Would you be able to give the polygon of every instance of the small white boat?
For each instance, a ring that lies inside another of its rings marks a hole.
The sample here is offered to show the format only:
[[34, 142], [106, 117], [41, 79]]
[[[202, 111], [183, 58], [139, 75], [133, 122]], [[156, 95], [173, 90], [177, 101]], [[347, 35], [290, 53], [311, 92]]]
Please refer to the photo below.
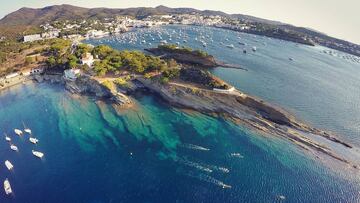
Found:
[[32, 150], [33, 155], [39, 158], [41, 158], [45, 155], [43, 153], [38, 151]]
[[287, 198], [283, 195], [278, 195], [277, 198], [282, 201], [283, 200], [285, 200]]
[[7, 136], [5, 136], [6, 141], [10, 142], [11, 140], [11, 138]]
[[228, 45], [225, 46], [232, 49], [234, 48], [234, 45], [232, 44]]
[[7, 160], [5, 162], [5, 166], [6, 166], [8, 170], [12, 170], [13, 168], [13, 166], [11, 162]]
[[36, 144], [37, 144], [39, 140], [35, 138], [31, 137], [30, 136], [29, 140], [31, 143]]
[[14, 129], [14, 132], [18, 135], [20, 136], [24, 133], [22, 131], [18, 129]]
[[160, 43], [163, 44], [167, 44], [167, 41], [165, 40], [161, 40]]
[[18, 147], [12, 144], [11, 143], [10, 148], [14, 151], [18, 151]]
[[254, 51], [254, 52], [258, 49], [255, 47], [256, 46], [252, 47], [252, 51]]
[[4, 182], [4, 189], [6, 194], [8, 195], [12, 193], [12, 189], [11, 188], [10, 183], [7, 178]]
[[33, 133], [32, 132], [31, 129], [27, 128], [25, 128], [24, 131], [29, 134]]

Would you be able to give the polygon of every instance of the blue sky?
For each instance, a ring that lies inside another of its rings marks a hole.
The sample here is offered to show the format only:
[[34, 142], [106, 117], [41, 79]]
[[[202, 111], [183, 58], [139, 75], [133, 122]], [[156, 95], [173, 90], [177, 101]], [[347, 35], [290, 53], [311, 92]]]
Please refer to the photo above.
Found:
[[98, 7], [121, 8], [144, 6], [149, 6], [153, 7], [159, 5], [165, 5], [171, 7], [190, 7], [202, 9], [220, 10], [229, 13], [237, 13], [246, 14], [273, 20], [277, 20], [299, 26], [308, 27], [312, 28], [333, 36], [360, 44], [360, 0], [268, 0], [105, 0], [15, 0], [0, 0], [0, 18], [11, 12], [23, 7], [30, 7], [37, 8], [57, 4], [69, 4], [86, 7]]

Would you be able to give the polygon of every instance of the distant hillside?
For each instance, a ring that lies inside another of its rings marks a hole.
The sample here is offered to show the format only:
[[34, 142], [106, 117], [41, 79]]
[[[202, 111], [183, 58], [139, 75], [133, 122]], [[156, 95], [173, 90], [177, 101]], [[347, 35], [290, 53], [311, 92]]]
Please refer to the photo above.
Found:
[[35, 25], [39, 25], [45, 22], [59, 20], [66, 20], [88, 18], [97, 18], [112, 17], [115, 15], [127, 15], [132, 16], [138, 18], [142, 18], [146, 17], [150, 15], [163, 14], [177, 14], [194, 13], [198, 13], [206, 15], [217, 15], [236, 18], [240, 18], [249, 21], [260, 22], [272, 24], [282, 24], [282, 23], [240, 14], [230, 15], [220, 11], [215, 11], [207, 10], [201, 11], [196, 9], [188, 8], [171, 8], [163, 6], [159, 6], [154, 8], [144, 7], [121, 9], [97, 8], [91, 8], [91, 9], [73, 6], [64, 4], [65, 5], [56, 5], [37, 9], [29, 8], [24, 7], [14, 12], [7, 15], [2, 19], [0, 21], [0, 25], [14, 26], [17, 25], [24, 26]]
[[[164, 14], [185, 14], [196, 13], [206, 15], [218, 15], [226, 17], [239, 19], [246, 22], [253, 23], [262, 27], [266, 27], [272, 32], [277, 32], [276, 29], [281, 29], [283, 33], [295, 33], [295, 35], [302, 36], [311, 40], [318, 44], [350, 53], [360, 56], [360, 47], [359, 45], [342, 40], [334, 38], [308, 28], [298, 27], [276, 21], [273, 21], [246, 15], [238, 14], [227, 14], [221, 11], [203, 10], [203, 11], [191, 8], [171, 8], [163, 6], [159, 6], [154, 8], [144, 7], [121, 9], [97, 8], [83, 8], [65, 4], [63, 5], [55, 5], [37, 9], [29, 8], [22, 8], [5, 16], [4, 18], [0, 20], [0, 35], [8, 37], [19, 37], [25, 33], [32, 33], [36, 32], [40, 25], [46, 22], [65, 20], [87, 19], [92, 18], [97, 19], [101, 19], [118, 15], [127, 15], [141, 19], [151, 15]], [[266, 35], [262, 32], [252, 32], [255, 34]]]

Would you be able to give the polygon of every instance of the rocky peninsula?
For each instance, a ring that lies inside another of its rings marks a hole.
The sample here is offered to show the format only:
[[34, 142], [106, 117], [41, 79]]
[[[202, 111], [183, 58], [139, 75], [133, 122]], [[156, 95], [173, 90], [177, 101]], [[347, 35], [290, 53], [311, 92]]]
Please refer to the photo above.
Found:
[[177, 107], [195, 110], [206, 114], [219, 115], [267, 134], [276, 135], [289, 140], [306, 150], [320, 152], [347, 164], [355, 168], [359, 167], [346, 158], [339, 155], [329, 147], [317, 141], [310, 138], [307, 134], [318, 136], [349, 149], [352, 149], [351, 145], [341, 140], [336, 136], [329, 132], [314, 128], [298, 120], [291, 114], [280, 108], [237, 90], [225, 82], [209, 73], [206, 68], [220, 66], [213, 57], [200, 52], [180, 49], [167, 46], [159, 46], [158, 48], [146, 49], [150, 52], [164, 58], [170, 58], [176, 60], [179, 64], [184, 64], [181, 69], [178, 77], [167, 83], [161, 82], [161, 77], [149, 79], [142, 77], [137, 78], [146, 88], [160, 96], [170, 104]]
[[234, 64], [227, 64], [223, 62], [217, 60], [212, 56], [201, 50], [192, 50], [191, 48], [187, 47], [179, 47], [175, 45], [167, 44], [163, 44], [165, 45], [161, 45], [156, 48], [152, 48], [146, 49], [144, 50], [159, 57], [165, 59], [173, 59], [182, 64], [182, 65], [195, 66], [206, 68], [222, 67], [227, 68], [232, 68], [246, 70], [246, 69]]
[[[147, 90], [157, 95], [174, 107], [194, 110], [205, 114], [221, 116], [232, 121], [249, 127], [265, 134], [278, 136], [286, 139], [306, 150], [315, 154], [320, 153], [325, 154], [354, 168], [358, 168], [357, 164], [342, 155], [338, 154], [333, 148], [317, 139], [312, 139], [313, 136], [322, 138], [345, 149], [351, 149], [352, 146], [331, 133], [312, 127], [298, 120], [291, 114], [280, 108], [237, 90], [232, 86], [211, 74], [207, 69], [220, 66], [214, 57], [204, 52], [171, 46], [159, 46], [158, 48], [148, 49], [149, 52], [154, 53], [157, 57], [146, 55], [140, 52], [118, 51], [106, 46], [101, 45], [91, 50], [93, 54], [99, 56], [93, 68], [83, 67], [81, 73], [70, 79], [63, 75], [63, 71], [53, 73], [49, 68], [43, 75], [30, 76], [39, 82], [46, 81], [61, 83], [70, 93], [91, 95], [103, 100], [110, 101], [118, 107], [125, 108], [133, 104], [131, 95], [134, 91]], [[74, 52], [82, 55], [90, 50], [87, 46], [82, 45]], [[65, 56], [70, 60], [65, 63], [70, 65], [72, 60], [76, 61], [76, 56]], [[49, 59], [54, 56], [61, 58], [65, 55], [52, 55]], [[63, 64], [57, 64], [56, 67], [62, 67]], [[62, 53], [56, 50], [55, 54]]]

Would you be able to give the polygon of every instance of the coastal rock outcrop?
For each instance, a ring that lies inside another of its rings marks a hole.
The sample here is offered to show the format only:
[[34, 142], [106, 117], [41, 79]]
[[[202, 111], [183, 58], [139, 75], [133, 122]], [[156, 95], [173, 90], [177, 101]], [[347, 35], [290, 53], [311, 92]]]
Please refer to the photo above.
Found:
[[64, 80], [66, 81], [65, 86], [66, 89], [72, 93], [78, 94], [82, 94], [93, 95], [100, 98], [104, 98], [111, 99], [115, 104], [120, 105], [130, 104], [132, 103], [130, 99], [124, 94], [120, 92], [114, 91], [116, 90], [111, 90], [106, 87], [99, 82], [99, 81], [92, 78], [88, 76], [82, 76], [73, 81], [71, 80]]
[[185, 64], [206, 67], [217, 67], [218, 65], [215, 59], [212, 55], [208, 55], [204, 56], [199, 54], [195, 54], [195, 52], [182, 52], [174, 50], [171, 50], [159, 48], [150, 48], [145, 50], [155, 55], [160, 56], [165, 59], [173, 59], [180, 63]]
[[103, 86], [97, 81], [86, 76], [82, 76], [73, 81], [71, 80], [66, 80], [65, 87], [67, 90], [73, 93], [80, 94], [86, 94], [104, 98], [111, 98], [112, 96], [111, 92], [105, 87]]
[[326, 146], [321, 144], [305, 135], [310, 134], [324, 138], [333, 142], [341, 144], [347, 148], [352, 148], [349, 144], [345, 143], [329, 133], [311, 127], [301, 122], [296, 120], [294, 116], [283, 110], [258, 99], [245, 94], [237, 90], [224, 92], [198, 88], [187, 83], [175, 82], [170, 82], [167, 84], [162, 84], [156, 81], [142, 78], [136, 79], [141, 82], [145, 87], [159, 95], [165, 100], [174, 106], [191, 109], [204, 113], [221, 115], [234, 121], [239, 122], [245, 125], [263, 132], [283, 137], [305, 149], [324, 153], [340, 161], [350, 164], [350, 161], [340, 156]]

